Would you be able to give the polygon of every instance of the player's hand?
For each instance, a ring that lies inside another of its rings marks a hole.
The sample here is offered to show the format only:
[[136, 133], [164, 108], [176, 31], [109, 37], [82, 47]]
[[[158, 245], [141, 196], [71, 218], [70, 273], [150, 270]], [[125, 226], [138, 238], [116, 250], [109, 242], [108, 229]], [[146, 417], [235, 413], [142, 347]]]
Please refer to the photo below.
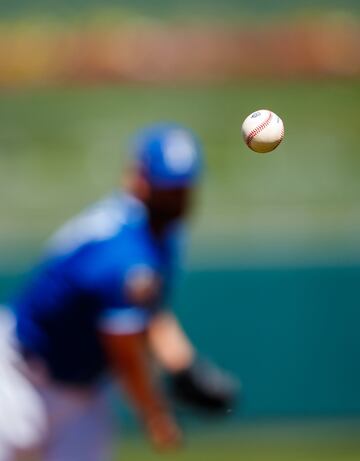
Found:
[[182, 441], [182, 433], [176, 422], [169, 413], [161, 411], [163, 412], [157, 412], [146, 417], [145, 423], [146, 429], [151, 441], [156, 448], [162, 451], [174, 450], [180, 448]]
[[195, 409], [202, 410], [215, 414], [227, 414], [233, 407], [240, 390], [240, 383], [229, 374], [219, 368], [210, 362], [198, 359], [189, 367], [177, 373], [172, 375], [170, 381], [172, 394], [175, 399], [190, 406]]

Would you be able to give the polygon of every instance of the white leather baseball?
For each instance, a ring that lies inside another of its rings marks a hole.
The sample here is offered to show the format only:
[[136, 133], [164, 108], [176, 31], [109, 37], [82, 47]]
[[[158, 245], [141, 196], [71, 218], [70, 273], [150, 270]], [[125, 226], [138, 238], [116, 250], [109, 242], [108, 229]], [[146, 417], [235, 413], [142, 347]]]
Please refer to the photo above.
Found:
[[258, 153], [266, 153], [275, 149], [281, 142], [284, 137], [284, 127], [283, 122], [280, 117], [273, 112], [269, 110], [262, 109], [254, 112], [245, 119], [242, 126], [242, 134], [245, 142], [249, 148]]

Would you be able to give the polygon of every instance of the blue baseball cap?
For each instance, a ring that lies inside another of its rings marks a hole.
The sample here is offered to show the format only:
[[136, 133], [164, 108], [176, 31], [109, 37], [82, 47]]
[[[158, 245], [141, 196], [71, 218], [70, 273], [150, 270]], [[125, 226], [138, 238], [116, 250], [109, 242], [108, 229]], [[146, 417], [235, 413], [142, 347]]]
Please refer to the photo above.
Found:
[[197, 180], [200, 174], [202, 165], [202, 149], [199, 141], [192, 131], [182, 126], [175, 123], [160, 123], [146, 127], [136, 134], [133, 145], [133, 152], [136, 162], [149, 182], [155, 186], [166, 188], [181, 187], [187, 187], [193, 185]]

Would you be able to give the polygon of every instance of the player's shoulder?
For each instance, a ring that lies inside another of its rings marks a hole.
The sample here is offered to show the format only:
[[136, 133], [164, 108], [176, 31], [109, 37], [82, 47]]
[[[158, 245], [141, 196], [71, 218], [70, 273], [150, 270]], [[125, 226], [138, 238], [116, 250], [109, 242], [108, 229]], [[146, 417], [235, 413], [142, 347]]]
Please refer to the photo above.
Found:
[[51, 256], [62, 255], [68, 255], [90, 243], [95, 244], [108, 241], [117, 236], [122, 229], [139, 221], [143, 218], [143, 213], [142, 208], [138, 202], [131, 197], [117, 193], [113, 193], [99, 201], [86, 208], [59, 228], [50, 239], [46, 247], [47, 254]]

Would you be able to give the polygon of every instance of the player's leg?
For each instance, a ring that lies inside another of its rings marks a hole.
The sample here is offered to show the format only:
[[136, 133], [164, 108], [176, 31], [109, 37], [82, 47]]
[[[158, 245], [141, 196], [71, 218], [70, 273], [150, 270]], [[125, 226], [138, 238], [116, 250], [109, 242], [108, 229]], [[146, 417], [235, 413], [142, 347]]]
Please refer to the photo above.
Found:
[[15, 346], [13, 336], [14, 320], [10, 312], [0, 308], [0, 315], [0, 428], [0, 461], [12, 461], [20, 453], [33, 453], [39, 448], [45, 436], [47, 423], [45, 407], [39, 394], [23, 373], [23, 364]]
[[112, 426], [109, 415], [106, 399], [103, 391], [87, 391], [50, 386], [44, 394], [49, 416], [49, 425], [50, 436], [44, 451], [43, 461], [66, 461], [70, 460], [83, 461], [110, 461], [112, 444]]
[[20, 455], [26, 455], [41, 452], [43, 461], [106, 461], [111, 459], [111, 444], [112, 438], [110, 421], [103, 391], [82, 391], [64, 388], [48, 381], [41, 367], [27, 366], [17, 351], [14, 340], [14, 319], [10, 312], [0, 308], [0, 461], [14, 461]]
[[5, 442], [0, 440], [0, 461], [13, 461], [13, 451]]

